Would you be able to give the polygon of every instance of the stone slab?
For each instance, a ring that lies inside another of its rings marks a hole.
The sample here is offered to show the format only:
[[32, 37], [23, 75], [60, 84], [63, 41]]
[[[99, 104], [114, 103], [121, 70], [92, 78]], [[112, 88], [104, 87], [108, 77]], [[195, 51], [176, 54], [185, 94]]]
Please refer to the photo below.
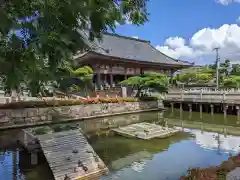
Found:
[[111, 130], [118, 134], [123, 136], [130, 137], [135, 137], [135, 138], [147, 140], [155, 138], [165, 138], [174, 135], [179, 132], [180, 132], [180, 130], [175, 128], [171, 128], [165, 127], [158, 125], [150, 123], [146, 123], [145, 122], [141, 123], [133, 124], [126, 126], [117, 128]]

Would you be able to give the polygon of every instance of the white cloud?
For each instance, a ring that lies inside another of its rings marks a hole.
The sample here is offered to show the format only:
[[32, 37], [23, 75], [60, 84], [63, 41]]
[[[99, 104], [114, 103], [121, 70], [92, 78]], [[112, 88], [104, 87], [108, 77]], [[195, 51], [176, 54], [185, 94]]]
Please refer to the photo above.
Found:
[[137, 36], [132, 36], [132, 38], [139, 39], [139, 37]]
[[208, 60], [204, 62], [206, 63], [210, 61], [214, 61], [214, 55], [213, 48], [220, 47], [220, 55], [222, 59], [228, 58], [234, 61], [240, 60], [240, 28], [237, 24], [233, 24], [229, 25], [224, 23], [220, 28], [216, 29], [212, 28], [205, 28], [200, 30], [194, 34], [188, 41], [181, 37], [171, 37], [165, 40], [164, 45], [160, 46], [161, 45], [156, 46], [157, 49], [166, 54], [172, 57], [177, 58], [191, 60], [197, 63], [201, 62], [202, 63], [203, 59]]
[[240, 24], [240, 15], [236, 20], [237, 23]]
[[216, 0], [216, 2], [222, 4], [223, 5], [227, 5], [233, 3], [240, 3], [240, 0]]

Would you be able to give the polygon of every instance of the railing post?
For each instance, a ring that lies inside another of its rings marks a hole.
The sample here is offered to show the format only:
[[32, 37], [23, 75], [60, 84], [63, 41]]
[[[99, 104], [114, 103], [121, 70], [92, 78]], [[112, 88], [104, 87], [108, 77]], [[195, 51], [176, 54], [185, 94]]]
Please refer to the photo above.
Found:
[[181, 90], [181, 99], [184, 100], [184, 92], [185, 91]]
[[236, 106], [237, 116], [238, 121], [239, 120], [240, 114], [240, 110], [239, 106]]
[[200, 99], [202, 100], [203, 89], [201, 89], [200, 94]]
[[226, 92], [224, 90], [223, 95], [223, 101], [227, 100], [226, 99]]

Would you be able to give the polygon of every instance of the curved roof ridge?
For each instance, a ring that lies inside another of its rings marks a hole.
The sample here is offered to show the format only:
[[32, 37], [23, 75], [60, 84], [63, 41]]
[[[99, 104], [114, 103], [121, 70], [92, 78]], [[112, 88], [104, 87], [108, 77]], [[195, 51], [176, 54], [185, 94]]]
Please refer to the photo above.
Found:
[[142, 39], [132, 37], [116, 34], [118, 33], [112, 33], [106, 32], [103, 34], [107, 35], [119, 37], [119, 38], [123, 38], [137, 41], [148, 43], [150, 43], [150, 41]]

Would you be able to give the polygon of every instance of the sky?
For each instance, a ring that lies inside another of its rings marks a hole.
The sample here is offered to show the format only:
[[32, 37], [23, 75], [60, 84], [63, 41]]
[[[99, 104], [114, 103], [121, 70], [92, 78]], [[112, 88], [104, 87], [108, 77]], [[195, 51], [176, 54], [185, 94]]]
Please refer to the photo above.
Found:
[[147, 7], [149, 14], [149, 21], [142, 26], [132, 25], [130, 22], [124, 25], [118, 25], [116, 31], [117, 34], [148, 40], [150, 41], [152, 45], [162, 52], [174, 58], [193, 62], [198, 65], [208, 64], [214, 62], [216, 53], [212, 50], [218, 46], [220, 49], [220, 60], [223, 61], [228, 58], [235, 63], [240, 63], [240, 0], [149, 0]]

